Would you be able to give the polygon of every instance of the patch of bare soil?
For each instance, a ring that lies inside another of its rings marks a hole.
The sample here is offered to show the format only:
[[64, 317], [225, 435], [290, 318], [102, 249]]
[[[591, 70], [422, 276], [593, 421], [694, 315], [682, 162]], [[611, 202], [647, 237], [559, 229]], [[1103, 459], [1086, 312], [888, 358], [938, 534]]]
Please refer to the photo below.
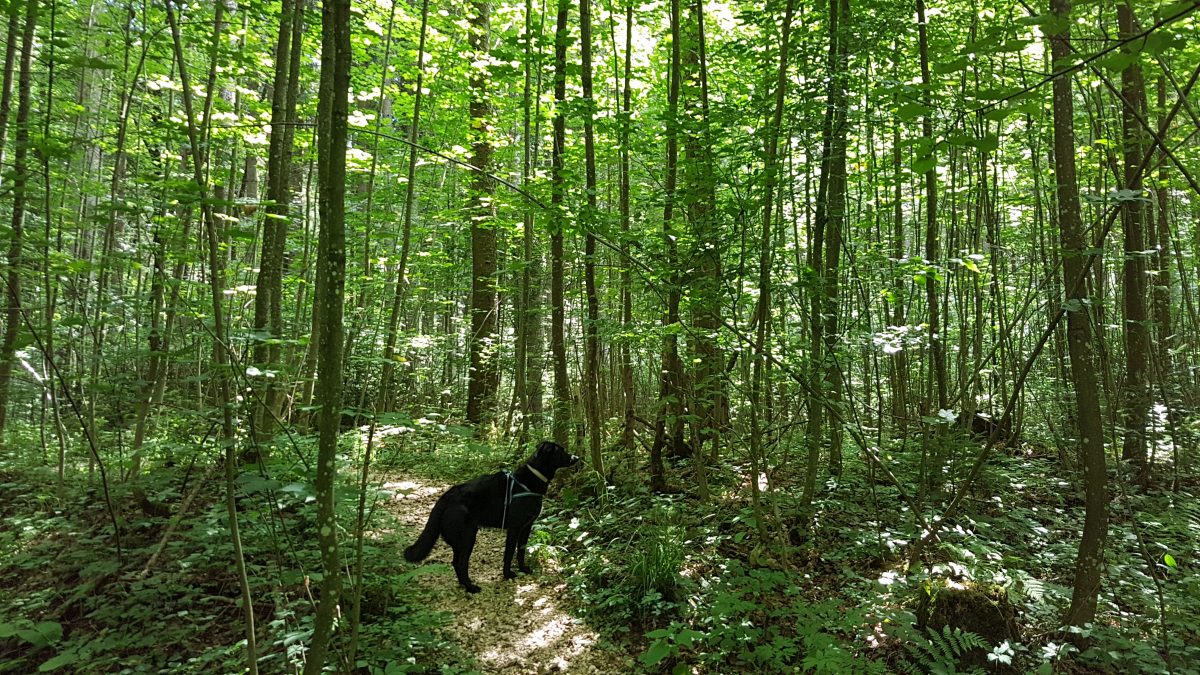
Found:
[[[482, 528], [470, 561], [471, 578], [483, 588], [479, 594], [468, 594], [459, 586], [450, 566], [452, 552], [441, 540], [423, 565], [441, 563], [447, 566], [445, 573], [421, 575], [415, 579], [416, 591], [429, 606], [448, 612], [453, 618], [447, 628], [463, 650], [476, 655], [484, 672], [505, 675], [559, 673], [627, 673], [634, 670], [633, 659], [603, 641], [593, 629], [571, 613], [565, 601], [566, 583], [558, 570], [542, 568], [511, 581], [502, 578], [504, 531]], [[408, 528], [414, 540], [424, 525], [437, 498], [448, 486], [403, 479], [383, 485], [391, 497], [386, 505]]]

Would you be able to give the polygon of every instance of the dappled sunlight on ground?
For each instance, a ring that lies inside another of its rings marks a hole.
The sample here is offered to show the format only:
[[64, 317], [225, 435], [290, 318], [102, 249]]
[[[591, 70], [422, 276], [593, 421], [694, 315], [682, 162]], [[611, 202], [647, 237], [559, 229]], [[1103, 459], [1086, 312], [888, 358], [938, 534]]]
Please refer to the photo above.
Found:
[[[446, 565], [444, 572], [419, 576], [414, 582], [414, 590], [429, 607], [449, 613], [448, 632], [465, 651], [475, 654], [484, 672], [505, 674], [530, 673], [624, 673], [633, 671], [633, 659], [604, 643], [592, 628], [570, 613], [564, 602], [566, 583], [553, 569], [535, 569], [534, 573], [509, 582], [502, 577], [504, 532], [493, 529], [481, 529], [470, 565], [472, 579], [483, 588], [473, 596], [460, 588], [449, 565], [452, 555], [448, 546], [440, 541], [423, 565], [439, 563]], [[448, 486], [428, 483], [409, 477], [394, 476], [382, 485], [387, 497], [385, 505], [409, 530], [401, 533], [402, 546], [412, 541], [423, 527], [435, 501]]]

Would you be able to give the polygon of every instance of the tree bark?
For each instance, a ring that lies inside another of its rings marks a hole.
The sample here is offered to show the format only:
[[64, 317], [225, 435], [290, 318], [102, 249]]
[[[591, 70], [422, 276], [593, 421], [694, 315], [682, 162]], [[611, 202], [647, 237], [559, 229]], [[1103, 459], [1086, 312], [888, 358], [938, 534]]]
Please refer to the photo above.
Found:
[[555, 110], [553, 124], [551, 193], [551, 206], [553, 222], [551, 230], [551, 346], [554, 377], [553, 440], [564, 447], [568, 442], [571, 412], [570, 387], [566, 361], [564, 287], [564, 219], [565, 180], [563, 174], [565, 145], [566, 53], [569, 40], [568, 26], [569, 0], [558, 0], [555, 39], [554, 90]]
[[290, 82], [299, 75], [291, 70], [291, 52], [294, 23], [302, 21], [303, 9], [299, 0], [283, 0], [274, 55], [275, 71], [272, 85], [271, 128], [267, 167], [268, 178], [267, 197], [255, 298], [253, 323], [254, 337], [253, 361], [264, 374], [255, 382], [264, 384], [252, 409], [254, 414], [253, 430], [261, 438], [268, 437], [279, 408], [281, 392], [277, 377], [271, 377], [267, 374], [279, 367], [281, 354], [280, 341], [283, 337], [282, 312], [282, 292], [283, 264], [290, 210], [291, 138], [287, 131], [295, 110], [294, 88]]
[[[935, 379], [938, 410], [949, 409], [949, 388], [944, 347], [943, 330], [935, 271], [939, 269], [940, 239], [937, 216], [938, 201], [936, 161], [925, 172], [925, 260], [927, 267], [925, 278], [929, 331], [929, 347]], [[931, 158], [936, 156], [932, 116], [933, 96], [929, 62], [926, 13], [924, 0], [916, 0], [923, 103], [931, 110], [922, 116], [922, 133]]]
[[673, 455], [684, 455], [682, 387], [683, 370], [678, 351], [678, 331], [680, 320], [681, 285], [674, 220], [677, 181], [679, 114], [678, 106], [681, 74], [680, 19], [680, 0], [670, 0], [671, 47], [666, 120], [666, 146], [663, 217], [663, 237], [667, 251], [667, 268], [664, 275], [667, 297], [662, 319], [664, 331], [658, 405], [655, 423], [655, 436], [650, 453], [651, 491], [662, 492], [667, 489], [663, 453], [669, 443]]
[[[1078, 551], [1071, 605], [1064, 619], [1066, 625], [1082, 626], [1094, 619], [1102, 569], [1108, 517], [1108, 497], [1102, 421], [1100, 412], [1099, 389], [1095, 368], [1087, 281], [1088, 255], [1081, 216], [1075, 157], [1074, 122], [1074, 106], [1069, 75], [1062, 74], [1053, 81], [1054, 152], [1059, 224], [1063, 256], [1064, 286], [1066, 290], [1067, 336], [1085, 481], [1085, 521]], [[1070, 0], [1050, 0], [1050, 10], [1063, 25], [1059, 32], [1049, 35], [1053, 67], [1057, 70], [1069, 64], [1072, 54], [1070, 43]]]
[[[1150, 402], [1148, 375], [1150, 340], [1145, 249], [1146, 211], [1143, 205], [1143, 190], [1141, 164], [1146, 147], [1145, 134], [1139, 122], [1139, 115], [1144, 119], [1146, 102], [1144, 82], [1137, 55], [1122, 72], [1121, 110], [1124, 141], [1123, 183], [1131, 198], [1122, 203], [1122, 217], [1124, 235], [1123, 290], [1125, 373], [1123, 384], [1121, 412], [1123, 432], [1122, 459], [1131, 463], [1138, 473], [1138, 482], [1144, 484], [1149, 481], [1146, 431]], [[1135, 31], [1132, 7], [1126, 2], [1117, 6], [1119, 33], [1122, 39], [1131, 37]]]
[[586, 205], [581, 220], [585, 233], [584, 276], [587, 318], [584, 325], [585, 359], [583, 400], [587, 418], [591, 464], [593, 470], [604, 476], [603, 456], [601, 450], [602, 430], [598, 388], [600, 363], [598, 326], [599, 320], [599, 300], [596, 286], [595, 263], [597, 242], [594, 232], [597, 210], [594, 124], [595, 104], [593, 98], [591, 0], [580, 0], [581, 66], [584, 124]]
[[7, 423], [10, 403], [9, 392], [17, 340], [22, 320], [21, 293], [21, 269], [23, 265], [24, 226], [29, 178], [28, 154], [33, 42], [38, 20], [38, 0], [28, 0], [26, 7], [18, 85], [18, 109], [15, 121], [16, 129], [13, 169], [11, 228], [7, 258], [5, 330], [0, 348], [0, 439], [2, 439]]
[[318, 244], [315, 305], [320, 307], [321, 339], [318, 354], [315, 400], [318, 410], [319, 444], [315, 486], [318, 510], [316, 523], [323, 575], [320, 600], [314, 620], [313, 634], [304, 670], [305, 675], [314, 675], [323, 669], [342, 590], [342, 571], [340, 566], [334, 504], [336, 461], [341, 412], [342, 383], [343, 315], [346, 258], [345, 219], [346, 151], [351, 53], [349, 0], [324, 0], [322, 8], [322, 40], [320, 90], [318, 112], [318, 169], [320, 230]]

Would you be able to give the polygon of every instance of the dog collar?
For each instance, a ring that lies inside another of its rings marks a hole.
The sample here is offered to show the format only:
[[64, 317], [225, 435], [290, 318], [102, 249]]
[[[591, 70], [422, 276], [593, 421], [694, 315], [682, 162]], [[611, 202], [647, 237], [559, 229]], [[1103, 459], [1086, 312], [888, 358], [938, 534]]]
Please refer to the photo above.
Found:
[[542, 480], [544, 483], [549, 484], [549, 479], [535, 468], [527, 464], [526, 467], [534, 476]]

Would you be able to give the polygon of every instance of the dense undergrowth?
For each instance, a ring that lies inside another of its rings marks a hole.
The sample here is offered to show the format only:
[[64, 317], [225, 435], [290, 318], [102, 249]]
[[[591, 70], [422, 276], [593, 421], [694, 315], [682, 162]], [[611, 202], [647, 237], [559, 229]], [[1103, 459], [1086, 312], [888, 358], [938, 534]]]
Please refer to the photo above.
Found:
[[[223, 497], [223, 483], [216, 456], [200, 455], [187, 465], [158, 466], [132, 483], [110, 479], [110, 494], [121, 529], [119, 550], [98, 476], [78, 466], [59, 491], [52, 469], [31, 464], [26, 453], [14, 452], [0, 459], [0, 590], [0, 673], [51, 672], [118, 672], [225, 673], [245, 670], [244, 624]], [[248, 465], [238, 478], [239, 523], [255, 607], [260, 670], [265, 673], [298, 672], [311, 625], [321, 575], [314, 530], [315, 508], [305, 463], [315, 456], [315, 446], [302, 442], [262, 466]], [[413, 569], [397, 555], [409, 533], [396, 531], [385, 509], [374, 509], [364, 544], [362, 625], [354, 672], [426, 672], [428, 663], [461, 663], [438, 672], [468, 672], [472, 660], [436, 629], [444, 620], [437, 610], [414, 601], [407, 593], [412, 577], [437, 568]], [[344, 534], [343, 561], [351, 570], [357, 501], [353, 465], [344, 457], [343, 484], [338, 493], [338, 515]], [[188, 512], [174, 523], [180, 505], [193, 490], [197, 492]], [[340, 672], [353, 669], [342, 661]]]
[[1081, 631], [1063, 632], [1058, 624], [1067, 605], [1082, 514], [1078, 496], [1054, 459], [1006, 456], [991, 462], [966, 511], [947, 526], [920, 569], [905, 569], [903, 552], [918, 533], [894, 486], [870, 483], [865, 467], [852, 461], [840, 481], [832, 482], [811, 519], [800, 515], [797, 494], [783, 488], [768, 494], [763, 510], [772, 515], [764, 545], [746, 496], [746, 472], [724, 465], [711, 482], [716, 494], [710, 502], [649, 494], [639, 486], [615, 486], [601, 500], [575, 500], [569, 490], [544, 522], [546, 547], [566, 568], [580, 607], [614, 634], [624, 635], [649, 670], [676, 672], [984, 672], [1200, 673], [1200, 579], [1192, 572], [1200, 529], [1200, 506], [1190, 492], [1153, 492], [1115, 497], [1107, 558], [1108, 570], [1097, 623]]
[[[1067, 604], [1082, 511], [1073, 480], [1053, 458], [999, 455], [990, 462], [963, 512], [947, 525], [919, 568], [906, 569], [904, 553], [919, 532], [895, 485], [872, 479], [864, 464], [848, 456], [844, 476], [829, 482], [811, 513], [801, 512], [796, 477], [781, 469], [770, 477], [757, 520], [749, 502], [748, 468], [730, 461], [709, 467], [710, 500], [702, 502], [689, 494], [650, 495], [638, 459], [612, 449], [610, 458], [627, 469], [615, 485], [601, 487], [585, 469], [568, 476], [557, 487], [533, 536], [535, 561], [560, 568], [569, 582], [571, 606], [610, 640], [636, 655], [646, 672], [710, 673], [1061, 672], [1200, 672], [1200, 578], [1193, 572], [1200, 539], [1200, 505], [1186, 480], [1179, 491], [1118, 492], [1115, 497], [1098, 622], [1074, 635], [1057, 624]], [[97, 476], [79, 466], [61, 489], [29, 439], [0, 459], [0, 672], [237, 672], [243, 667], [243, 623], [216, 458], [180, 445], [173, 454], [193, 461], [156, 466], [134, 483], [110, 479], [110, 495], [121, 530], [120, 550]], [[307, 464], [316, 450], [303, 441], [278, 452], [265, 467], [249, 466], [239, 479], [239, 518], [254, 598], [263, 672], [295, 671], [309, 633], [319, 571]], [[354, 663], [339, 667], [360, 672], [472, 672], [478, 664], [438, 628], [447, 618], [410, 594], [413, 574], [449, 572], [436, 566], [412, 567], [395, 554], [416, 534], [394, 525], [385, 510], [376, 508], [366, 529], [361, 633]], [[452, 483], [520, 460], [523, 449], [472, 443], [461, 430], [421, 424], [421, 429], [384, 438], [378, 458], [378, 476], [415, 476]], [[338, 504], [349, 570], [357, 504], [353, 481], [361, 448], [348, 433]], [[952, 466], [945, 484], [927, 484], [924, 518], [933, 518], [957, 476]], [[893, 472], [902, 479], [917, 475], [917, 453], [892, 453]], [[671, 470], [677, 485], [691, 480], [686, 461]], [[194, 490], [197, 496], [181, 519], [178, 508]]]

